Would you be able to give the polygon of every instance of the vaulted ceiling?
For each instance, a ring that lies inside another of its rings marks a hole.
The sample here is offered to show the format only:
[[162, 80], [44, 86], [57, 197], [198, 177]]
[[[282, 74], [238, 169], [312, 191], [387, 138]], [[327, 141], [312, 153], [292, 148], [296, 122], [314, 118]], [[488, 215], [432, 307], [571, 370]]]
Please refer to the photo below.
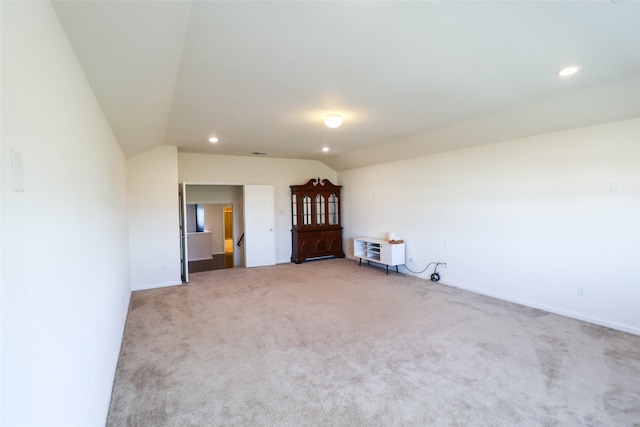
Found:
[[[640, 116], [640, 3], [629, 1], [563, 2], [364, 2], [84, 1], [54, 1], [53, 5], [107, 118], [127, 157], [160, 145], [174, 145], [184, 152], [250, 156], [257, 151], [271, 157], [320, 160], [337, 170], [346, 169], [581, 126]], [[345, 123], [335, 130], [322, 125], [324, 113], [342, 113]], [[554, 73], [561, 67], [576, 64], [581, 72], [570, 78], [561, 78]], [[215, 145], [207, 141], [211, 135], [220, 139]]]

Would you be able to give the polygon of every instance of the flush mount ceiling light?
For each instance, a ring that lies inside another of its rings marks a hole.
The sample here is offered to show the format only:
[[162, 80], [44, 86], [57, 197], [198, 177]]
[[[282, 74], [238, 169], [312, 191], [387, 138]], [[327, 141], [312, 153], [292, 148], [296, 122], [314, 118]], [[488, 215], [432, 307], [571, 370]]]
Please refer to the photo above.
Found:
[[214, 137], [210, 137], [208, 140], [210, 141], [208, 142], [214, 143], [218, 142], [218, 138]]
[[326, 146], [322, 148], [323, 153], [324, 152], [326, 152], [330, 151], [329, 147], [326, 147]]
[[570, 66], [562, 68], [556, 72], [557, 75], [561, 77], [566, 77], [571, 76], [577, 73], [580, 69], [578, 66]]
[[324, 116], [324, 123], [327, 127], [332, 128], [336, 128], [340, 126], [343, 122], [343, 117], [339, 114], [328, 114]]

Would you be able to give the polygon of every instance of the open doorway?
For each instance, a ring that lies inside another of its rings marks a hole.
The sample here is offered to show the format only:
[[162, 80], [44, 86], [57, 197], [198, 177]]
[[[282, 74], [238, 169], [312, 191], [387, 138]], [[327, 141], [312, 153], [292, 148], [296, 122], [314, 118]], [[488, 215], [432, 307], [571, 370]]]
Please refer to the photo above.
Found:
[[223, 218], [224, 240], [224, 262], [225, 268], [232, 268], [234, 265], [234, 247], [233, 224], [233, 205], [223, 206]]
[[[181, 197], [181, 258], [182, 278], [183, 282], [189, 282], [189, 272], [196, 272], [244, 266], [245, 262], [244, 243], [240, 240], [244, 232], [243, 204], [243, 185], [224, 185], [197, 183], [182, 183], [178, 186]], [[226, 221], [230, 226], [231, 230], [225, 230], [225, 207], [231, 214], [231, 221]], [[198, 248], [209, 248], [208, 252], [199, 252]], [[231, 238], [232, 252], [227, 242], [227, 238]], [[203, 224], [198, 226], [199, 217], [203, 219]]]
[[[191, 261], [204, 261], [211, 263], [217, 251], [212, 250], [201, 259], [195, 259], [200, 257], [194, 239], [210, 240], [213, 245], [215, 241], [214, 229], [208, 230], [206, 205], [219, 205], [217, 224], [220, 248], [218, 253], [227, 260], [223, 264], [235, 267], [255, 267], [275, 264], [276, 255], [275, 230], [275, 206], [273, 185], [236, 185], [181, 182], [179, 186], [180, 208], [180, 233], [181, 273], [183, 282], [189, 282], [189, 272], [196, 272], [192, 267]], [[203, 205], [203, 213], [205, 224], [200, 232], [197, 227], [198, 205]], [[225, 207], [230, 208], [227, 215], [230, 220], [225, 222]], [[206, 231], [211, 231], [211, 238], [203, 237]], [[196, 222], [195, 232], [191, 227], [190, 222]], [[197, 205], [191, 209], [188, 205]], [[205, 242], [202, 247], [208, 247]]]
[[189, 271], [193, 273], [234, 267], [233, 220], [233, 205], [216, 203], [191, 203], [186, 206], [186, 216]]

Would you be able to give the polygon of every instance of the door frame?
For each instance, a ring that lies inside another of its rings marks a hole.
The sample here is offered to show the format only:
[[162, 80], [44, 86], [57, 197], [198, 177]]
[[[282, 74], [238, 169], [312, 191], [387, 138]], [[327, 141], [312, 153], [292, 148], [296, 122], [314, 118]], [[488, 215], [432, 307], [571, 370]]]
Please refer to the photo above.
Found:
[[179, 199], [180, 203], [179, 212], [180, 248], [181, 278], [183, 283], [188, 283], [189, 279], [188, 258], [187, 230], [186, 217], [187, 202], [186, 191], [186, 183], [179, 184]]
[[[232, 247], [232, 251], [235, 252], [235, 235], [233, 227], [234, 223], [233, 217], [234, 213], [234, 203], [223, 203], [222, 210], [222, 225], [223, 241], [225, 246], [226, 244], [226, 226], [227, 220], [226, 222], [225, 208], [231, 208], [231, 233]], [[226, 253], [226, 246], [225, 247], [224, 253]]]

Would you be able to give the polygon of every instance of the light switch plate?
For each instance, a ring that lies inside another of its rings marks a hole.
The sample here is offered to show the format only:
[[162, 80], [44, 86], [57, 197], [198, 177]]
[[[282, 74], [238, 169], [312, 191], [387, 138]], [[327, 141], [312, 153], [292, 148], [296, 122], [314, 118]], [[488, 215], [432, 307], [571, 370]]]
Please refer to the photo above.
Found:
[[12, 191], [17, 192], [24, 192], [24, 184], [23, 161], [23, 156], [21, 152], [15, 150], [11, 150], [11, 164], [12, 186]]
[[610, 192], [613, 193], [618, 193], [620, 192], [619, 183], [617, 182], [611, 182], [610, 185]]

